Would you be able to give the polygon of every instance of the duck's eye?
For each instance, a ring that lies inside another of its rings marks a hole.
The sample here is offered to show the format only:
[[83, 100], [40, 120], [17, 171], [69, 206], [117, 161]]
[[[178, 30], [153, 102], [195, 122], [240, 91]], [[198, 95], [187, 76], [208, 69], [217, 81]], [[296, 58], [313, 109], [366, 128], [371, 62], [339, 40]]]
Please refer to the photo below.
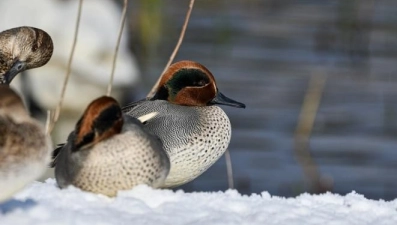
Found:
[[206, 81], [204, 80], [200, 80], [194, 83], [196, 84], [193, 85], [198, 86], [205, 86], [206, 85]]
[[32, 52], [35, 52], [38, 48], [38, 47], [35, 43], [32, 47]]

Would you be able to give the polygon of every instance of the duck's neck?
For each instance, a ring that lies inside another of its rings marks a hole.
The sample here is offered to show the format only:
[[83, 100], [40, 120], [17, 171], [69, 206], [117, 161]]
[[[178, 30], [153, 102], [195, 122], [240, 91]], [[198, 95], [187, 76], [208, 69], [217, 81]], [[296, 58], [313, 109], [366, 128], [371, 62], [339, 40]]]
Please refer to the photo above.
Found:
[[16, 123], [21, 123], [28, 122], [32, 120], [28, 113], [24, 110], [19, 108], [10, 108], [5, 110], [1, 109], [0, 110], [0, 116], [6, 116], [10, 118]]
[[166, 87], [165, 86], [161, 86], [155, 94], [150, 100], [168, 100], [169, 96], [169, 93]]

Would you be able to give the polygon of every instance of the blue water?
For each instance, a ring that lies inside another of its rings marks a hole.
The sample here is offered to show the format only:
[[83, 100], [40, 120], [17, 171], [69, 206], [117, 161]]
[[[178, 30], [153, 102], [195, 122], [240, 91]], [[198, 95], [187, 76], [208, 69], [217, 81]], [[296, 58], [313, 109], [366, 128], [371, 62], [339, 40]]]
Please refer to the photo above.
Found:
[[[309, 145], [311, 155], [323, 180], [328, 184], [332, 192], [344, 194], [354, 190], [370, 198], [393, 199], [397, 197], [396, 179], [397, 155], [397, 93], [396, 72], [397, 40], [396, 35], [397, 19], [396, 14], [397, 2], [389, 0], [379, 2], [371, 1], [261, 1], [218, 1], [202, 0], [196, 3], [184, 41], [176, 59], [191, 59], [204, 64], [213, 72], [222, 93], [247, 105], [247, 109], [240, 109], [224, 107], [233, 125], [233, 136], [229, 147], [233, 163], [235, 187], [242, 193], [269, 191], [273, 195], [294, 196], [310, 190], [310, 184], [294, 154], [294, 134], [302, 104], [311, 75], [325, 74], [327, 78]], [[142, 46], [145, 42], [139, 39], [139, 26], [133, 26], [132, 34], [133, 48], [142, 66], [145, 91], [151, 88], [167, 61], [177, 41], [186, 11], [188, 2], [165, 1], [161, 7], [162, 28], [158, 43], [149, 43], [146, 52]], [[196, 180], [182, 187], [186, 191], [213, 191], [228, 189], [224, 158], [221, 158], [214, 166]], [[132, 5], [130, 15], [135, 24], [139, 23], [139, 13], [144, 13], [136, 2]]]

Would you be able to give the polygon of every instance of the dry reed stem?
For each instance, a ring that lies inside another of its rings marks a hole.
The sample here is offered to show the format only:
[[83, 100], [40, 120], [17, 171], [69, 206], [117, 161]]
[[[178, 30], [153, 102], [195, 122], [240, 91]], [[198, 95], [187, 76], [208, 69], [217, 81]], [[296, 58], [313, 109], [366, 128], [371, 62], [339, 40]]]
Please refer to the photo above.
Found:
[[50, 125], [48, 126], [49, 128], [47, 131], [48, 134], [50, 134], [55, 126], [55, 125], [59, 118], [61, 109], [66, 91], [67, 84], [71, 73], [71, 67], [75, 49], [77, 41], [79, 27], [80, 23], [83, 0], [79, 0], [78, 11], [77, 15], [76, 22], [74, 37], [72, 45], [66, 73], [65, 78], [62, 89], [60, 99], [54, 113], [52, 114], [51, 119]]
[[228, 149], [226, 149], [225, 154], [226, 167], [227, 169], [228, 183], [229, 189], [234, 189], [234, 182], [232, 166], [232, 162], [230, 152]]
[[187, 27], [190, 17], [194, 4], [195, 0], [191, 0], [189, 6], [185, 19], [185, 20], [179, 39], [175, 48], [169, 59], [169, 60], [162, 73], [149, 93], [148, 92], [147, 98], [153, 97], [161, 79], [163, 75], [173, 61], [177, 53], [184, 38], [184, 37]]
[[47, 114], [45, 126], [45, 133], [47, 134], [51, 133], [48, 131], [50, 130], [51, 118], [52, 118], [51, 111], [49, 110], [47, 110]]
[[313, 73], [310, 79], [308, 88], [306, 93], [304, 99], [301, 109], [297, 126], [294, 136], [294, 153], [298, 162], [301, 166], [305, 175], [312, 183], [312, 187], [316, 193], [321, 193], [326, 191], [331, 187], [327, 187], [321, 180], [321, 176], [317, 166], [314, 160], [312, 159], [309, 148], [309, 139], [311, 135], [314, 123], [321, 99], [324, 87], [326, 80], [326, 76], [321, 73]]
[[113, 60], [111, 73], [109, 82], [107, 90], [107, 96], [110, 96], [113, 82], [116, 65], [117, 57], [121, 40], [122, 35], [125, 23], [126, 18], [126, 14], [128, 2], [128, 0], [124, 0], [124, 4], [123, 8], [122, 13], [119, 30], [118, 37], [115, 49]]

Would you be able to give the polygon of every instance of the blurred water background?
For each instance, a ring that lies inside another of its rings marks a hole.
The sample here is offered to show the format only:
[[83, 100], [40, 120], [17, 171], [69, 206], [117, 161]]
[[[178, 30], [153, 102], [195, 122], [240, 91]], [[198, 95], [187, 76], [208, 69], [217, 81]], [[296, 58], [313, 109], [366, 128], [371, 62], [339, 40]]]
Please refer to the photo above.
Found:
[[[195, 4], [184, 40], [175, 60], [189, 59], [202, 63], [212, 71], [223, 94], [248, 105], [246, 109], [222, 107], [229, 116], [233, 127], [233, 134], [229, 148], [233, 164], [235, 188], [246, 194], [267, 191], [274, 195], [285, 196], [295, 196], [303, 192], [317, 193], [329, 190], [335, 193], [345, 194], [354, 190], [368, 198], [389, 200], [397, 198], [397, 184], [395, 180], [397, 168], [397, 79], [397, 0], [334, 0], [307, 0], [303, 1], [281, 0], [198, 0]], [[145, 97], [162, 71], [178, 39], [189, 1], [153, 0], [130, 0], [127, 23], [129, 48], [135, 56], [141, 74], [139, 82], [131, 85], [119, 99], [125, 102], [136, 100]], [[307, 147], [299, 149], [296, 144], [296, 131], [305, 97], [315, 90], [320, 101]], [[214, 166], [197, 179], [181, 188], [187, 191], [215, 191], [228, 189], [225, 161], [222, 157]], [[325, 82], [322, 89], [314, 81], [318, 78]], [[74, 23], [76, 14], [71, 14], [67, 19]], [[121, 11], [122, 1], [116, 1]], [[101, 15], [98, 15], [97, 23], [101, 24]], [[79, 90], [83, 96], [86, 90]]]
[[[397, 165], [397, 85], [396, 81], [397, 63], [397, 2], [390, 0], [375, 1], [343, 0], [335, 1], [249, 0], [244, 1], [230, 0], [201, 0], [196, 1], [184, 41], [176, 59], [190, 59], [203, 63], [212, 71], [217, 80], [219, 88], [224, 94], [247, 104], [247, 109], [223, 107], [231, 119], [233, 130], [232, 140], [229, 147], [233, 163], [235, 186], [241, 193], [268, 191], [272, 194], [284, 196], [294, 196], [305, 191], [318, 192], [298, 161], [295, 153], [294, 136], [303, 102], [312, 76], [326, 76], [325, 84], [308, 147], [323, 185], [332, 192], [344, 194], [354, 190], [370, 198], [395, 199], [397, 195], [395, 176]], [[155, 0], [149, 1], [131, 1], [130, 16], [132, 47], [139, 60], [147, 91], [157, 79], [176, 43], [189, 1], [181, 2]], [[223, 158], [202, 176], [182, 188], [189, 191], [197, 190], [212, 191], [228, 189], [225, 162]]]

